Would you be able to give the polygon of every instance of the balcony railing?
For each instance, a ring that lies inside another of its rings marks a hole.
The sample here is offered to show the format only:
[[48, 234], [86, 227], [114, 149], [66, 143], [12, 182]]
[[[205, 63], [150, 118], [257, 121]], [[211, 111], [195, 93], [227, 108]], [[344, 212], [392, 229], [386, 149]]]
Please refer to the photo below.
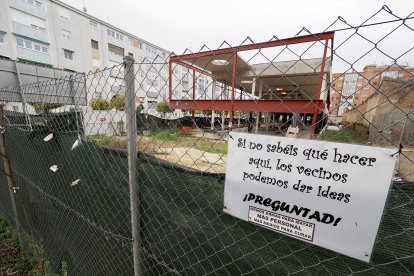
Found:
[[30, 14], [43, 19], [45, 18], [45, 13], [43, 9], [43, 6], [37, 7], [39, 6], [35, 6], [32, 4], [26, 3], [25, 1], [21, 0], [9, 0], [10, 4], [10, 6], [14, 8]]
[[27, 37], [46, 42], [48, 42], [48, 36], [46, 31], [34, 28], [30, 26], [25, 25], [21, 23], [13, 21], [13, 28], [15, 33], [26, 36]]
[[51, 64], [51, 58], [49, 54], [47, 54], [28, 49], [17, 47], [17, 57], [23, 59], [46, 64]]
[[122, 41], [111, 36], [107, 36], [108, 43], [119, 47], [124, 48], [125, 46], [125, 45], [124, 41]]
[[108, 53], [108, 57], [110, 61], [113, 61], [118, 63], [122, 63], [123, 61], [123, 57], [124, 56], [111, 53]]

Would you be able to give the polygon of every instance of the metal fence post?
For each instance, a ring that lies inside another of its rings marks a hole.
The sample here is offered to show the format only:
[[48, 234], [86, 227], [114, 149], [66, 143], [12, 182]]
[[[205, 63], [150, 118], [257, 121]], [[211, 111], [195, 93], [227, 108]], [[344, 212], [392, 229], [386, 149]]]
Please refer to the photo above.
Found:
[[[18, 215], [17, 208], [15, 200], [15, 194], [17, 191], [18, 187], [16, 187], [12, 173], [11, 167], [6, 148], [5, 139], [4, 141], [5, 134], [4, 136], [5, 128], [2, 126], [0, 126], [0, 153], [2, 156], [4, 167], [4, 172], [6, 176], [9, 190], [10, 198], [11, 203], [16, 226], [16, 230], [18, 234], [19, 243], [21, 247], [25, 247], [24, 241], [22, 236], [20, 220]], [[0, 122], [3, 126], [3, 110], [3, 106], [0, 106]]]
[[124, 60], [125, 72], [126, 94], [125, 98], [126, 104], [126, 120], [128, 143], [128, 161], [129, 179], [130, 197], [131, 219], [133, 246], [134, 275], [137, 276], [141, 275], [141, 254], [140, 246], [141, 242], [140, 235], [141, 230], [140, 221], [140, 216], [138, 200], [138, 188], [136, 176], [137, 154], [137, 127], [135, 101], [135, 85], [134, 62], [134, 58], [125, 55]]
[[17, 61], [15, 61], [16, 74], [17, 76], [19, 92], [20, 92], [22, 106], [23, 112], [25, 116], [26, 122], [28, 124], [30, 132], [31, 131], [33, 131], [30, 114], [27, 113], [26, 106], [26, 102], [25, 98], [24, 91], [22, 88], [22, 85], [20, 73], [18, 66]]

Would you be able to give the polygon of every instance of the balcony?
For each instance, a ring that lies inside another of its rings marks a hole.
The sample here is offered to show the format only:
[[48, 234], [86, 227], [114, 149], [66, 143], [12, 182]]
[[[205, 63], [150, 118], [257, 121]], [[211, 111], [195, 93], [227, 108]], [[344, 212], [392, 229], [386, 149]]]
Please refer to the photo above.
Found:
[[45, 19], [45, 13], [43, 9], [43, 6], [35, 6], [32, 4], [27, 3], [22, 0], [9, 0], [10, 4], [11, 7], [40, 18]]
[[17, 47], [17, 57], [20, 59], [37, 62], [50, 65], [51, 63], [51, 59], [49, 54], [47, 54], [40, 52], [35, 51], [23, 48]]
[[[119, 47], [124, 49], [125, 45], [124, 41], [122, 41], [111, 36], [107, 35], [107, 37], [108, 43]], [[125, 40], [125, 37], [124, 38]]]
[[37, 29], [30, 26], [25, 25], [18, 22], [13, 21], [13, 28], [15, 33], [21, 35], [34, 39], [48, 43], [46, 42], [50, 41], [48, 40], [48, 36], [46, 31]]
[[151, 91], [147, 91], [146, 96], [150, 98], [157, 98], [159, 94], [158, 92]]
[[109, 52], [108, 54], [108, 58], [111, 62], [112, 61], [119, 63], [123, 63], [123, 56], [121, 55], [116, 54]]

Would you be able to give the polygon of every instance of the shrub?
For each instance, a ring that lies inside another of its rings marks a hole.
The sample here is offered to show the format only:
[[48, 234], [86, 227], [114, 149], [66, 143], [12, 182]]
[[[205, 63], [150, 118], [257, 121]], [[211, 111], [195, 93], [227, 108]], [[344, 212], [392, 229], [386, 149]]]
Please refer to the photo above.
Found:
[[94, 110], [108, 110], [110, 107], [110, 102], [108, 100], [102, 99], [92, 99], [90, 103], [91, 108]]
[[141, 104], [139, 104], [136, 108], [136, 112], [139, 113], [144, 109], [144, 106]]
[[37, 102], [33, 103], [28, 103], [31, 105], [37, 110], [42, 110], [47, 113], [49, 110], [57, 108], [63, 106], [60, 104], [56, 104], [40, 102]]
[[116, 110], [120, 111], [124, 111], [126, 106], [125, 100], [125, 96], [120, 94], [117, 94], [113, 96], [110, 101], [111, 109], [115, 108]]

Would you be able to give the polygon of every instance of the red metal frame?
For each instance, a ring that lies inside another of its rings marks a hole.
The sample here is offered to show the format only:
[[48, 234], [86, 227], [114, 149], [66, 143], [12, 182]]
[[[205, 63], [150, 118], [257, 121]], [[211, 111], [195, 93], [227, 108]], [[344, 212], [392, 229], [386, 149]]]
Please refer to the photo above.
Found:
[[[327, 39], [326, 38], [324, 48], [322, 61], [320, 74], [319, 75], [318, 87], [316, 99], [320, 99], [320, 95], [322, 88], [324, 73], [325, 65], [326, 61], [327, 49], [329, 40]], [[311, 138], [314, 139], [316, 138], [314, 134], [315, 133], [316, 121], [317, 114], [321, 113], [322, 110], [315, 106], [315, 109], [313, 113], [312, 122], [310, 130]]]
[[181, 61], [175, 61], [174, 63], [178, 64], [189, 69], [197, 72], [211, 77], [212, 75], [208, 72], [206, 71], [191, 65]]
[[[312, 125], [310, 130], [312, 139], [316, 136], [314, 134], [316, 122], [316, 116], [322, 112], [324, 106], [324, 101], [319, 99], [322, 87], [328, 44], [331, 39], [331, 60], [333, 57], [333, 48], [334, 32], [327, 32], [295, 37], [279, 40], [239, 46], [182, 55], [174, 55], [170, 57], [169, 66], [169, 99], [171, 108], [193, 110], [192, 115], [194, 121], [194, 110], [230, 110], [230, 121], [229, 125], [232, 129], [235, 110], [241, 111], [264, 112], [291, 113], [304, 113], [313, 114]], [[318, 90], [317, 97], [311, 100], [265, 100], [261, 99], [257, 100], [235, 100], [235, 82], [237, 62], [237, 54], [238, 52], [272, 47], [319, 41], [325, 39], [321, 70], [319, 74]], [[221, 55], [224, 54], [233, 54], [232, 74], [232, 92], [230, 100], [217, 100], [195, 99], [195, 72], [209, 76], [213, 76], [210, 73], [185, 62], [186, 60], [209, 56]], [[172, 62], [193, 70], [193, 100], [174, 100], [172, 97]]]
[[237, 99], [233, 100], [229, 99], [230, 100], [201, 100], [197, 101], [191, 100], [171, 100], [170, 104], [174, 109], [197, 110], [211, 110], [224, 111], [233, 109], [235, 111], [267, 112], [286, 113], [305, 113], [312, 114], [315, 110], [315, 105], [320, 111], [323, 107], [323, 100], [282, 100], [241, 100]]
[[190, 59], [194, 59], [207, 56], [211, 56], [223, 54], [229, 54], [238, 52], [272, 47], [289, 45], [310, 42], [318, 41], [322, 40], [331, 39], [334, 37], [334, 32], [327, 32], [325, 33], [321, 33], [309, 35], [295, 37], [273, 41], [265, 42], [254, 44], [243, 45], [239, 46], [206, 51], [195, 53], [179, 55], [174, 55], [170, 57], [170, 61], [176, 62], [179, 61], [184, 61]]

